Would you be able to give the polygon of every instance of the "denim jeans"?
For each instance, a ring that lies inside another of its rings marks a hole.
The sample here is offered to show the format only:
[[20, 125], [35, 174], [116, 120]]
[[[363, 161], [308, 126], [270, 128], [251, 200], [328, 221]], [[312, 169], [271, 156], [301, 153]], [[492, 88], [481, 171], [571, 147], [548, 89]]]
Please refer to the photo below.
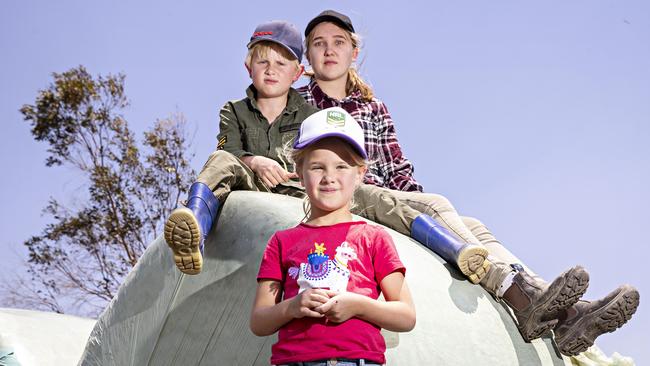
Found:
[[356, 360], [349, 360], [345, 359], [341, 360], [331, 359], [333, 360], [306, 361], [308, 362], [297, 362], [288, 364], [278, 365], [279, 366], [335, 366], [333, 365], [340, 366], [381, 366], [381, 365], [372, 361], [366, 361], [362, 359]]

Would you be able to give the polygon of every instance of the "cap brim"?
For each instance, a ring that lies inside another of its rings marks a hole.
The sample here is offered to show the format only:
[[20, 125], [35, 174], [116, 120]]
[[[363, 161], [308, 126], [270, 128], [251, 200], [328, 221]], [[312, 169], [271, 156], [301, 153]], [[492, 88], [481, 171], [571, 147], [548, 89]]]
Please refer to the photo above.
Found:
[[257, 43], [264, 41], [271, 42], [277, 44], [281, 46], [290, 52], [290, 54], [294, 56], [300, 63], [301, 61], [301, 57], [300, 57], [289, 47], [280, 42], [277, 41], [273, 39], [259, 37], [251, 41], [247, 44], [247, 48], [249, 49], [254, 45]]
[[363, 159], [367, 159], [367, 154], [363, 146], [359, 146], [357, 142], [350, 138], [348, 135], [337, 132], [329, 132], [331, 133], [326, 133], [318, 136], [310, 140], [298, 143], [298, 139], [294, 145], [294, 149], [302, 149], [319, 141], [325, 138], [332, 137], [337, 137], [342, 139], [349, 143], [360, 155]]

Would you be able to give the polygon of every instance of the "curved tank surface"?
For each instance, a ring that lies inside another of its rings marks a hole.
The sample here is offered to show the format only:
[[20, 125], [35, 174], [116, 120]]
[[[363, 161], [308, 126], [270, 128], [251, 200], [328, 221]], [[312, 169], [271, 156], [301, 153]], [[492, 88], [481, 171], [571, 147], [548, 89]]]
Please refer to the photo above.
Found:
[[[216, 226], [207, 238], [203, 273], [195, 276], [183, 275], [175, 268], [170, 251], [161, 236], [151, 244], [94, 327], [81, 359], [80, 365], [269, 365], [271, 345], [275, 342], [275, 336], [255, 337], [248, 328], [249, 316], [256, 286], [256, 274], [266, 242], [273, 232], [294, 226], [303, 218], [302, 200], [284, 196], [254, 192], [233, 192], [222, 207]], [[569, 361], [558, 353], [549, 335], [529, 343], [523, 341], [507, 308], [497, 302], [479, 286], [473, 285], [436, 255], [418, 243], [389, 229], [407, 269], [407, 278], [416, 304], [417, 324], [413, 331], [399, 334], [384, 332], [388, 347], [386, 354], [388, 365], [570, 365]]]

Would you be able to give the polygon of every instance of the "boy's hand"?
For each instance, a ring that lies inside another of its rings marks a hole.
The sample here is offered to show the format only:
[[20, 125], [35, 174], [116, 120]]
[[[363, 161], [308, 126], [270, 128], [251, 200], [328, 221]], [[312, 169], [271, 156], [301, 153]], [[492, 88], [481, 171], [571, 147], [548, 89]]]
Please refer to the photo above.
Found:
[[358, 315], [360, 306], [363, 301], [367, 299], [365, 296], [350, 292], [339, 293], [328, 290], [328, 295], [331, 296], [328, 301], [313, 309], [317, 312], [327, 317], [327, 320], [338, 323], [343, 322], [353, 317]]
[[271, 188], [275, 187], [279, 184], [289, 181], [292, 178], [297, 178], [297, 173], [291, 173], [282, 168], [278, 162], [272, 159], [261, 156], [253, 156], [251, 157], [245, 157], [242, 159], [261, 180], [267, 187]]
[[289, 307], [289, 313], [293, 318], [314, 317], [322, 317], [323, 314], [313, 310], [327, 302], [330, 299], [328, 295], [328, 290], [320, 289], [308, 289], [292, 298]]

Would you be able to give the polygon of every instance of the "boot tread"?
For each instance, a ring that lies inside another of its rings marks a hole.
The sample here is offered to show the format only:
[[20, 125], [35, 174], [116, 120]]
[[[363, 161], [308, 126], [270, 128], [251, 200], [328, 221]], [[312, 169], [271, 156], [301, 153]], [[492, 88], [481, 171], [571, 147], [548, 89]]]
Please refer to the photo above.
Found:
[[545, 293], [539, 298], [540, 302], [535, 305], [532, 301], [530, 306], [523, 311], [519, 312], [515, 311], [518, 323], [518, 327], [525, 341], [529, 342], [533, 339], [537, 338], [554, 328], [557, 324], [558, 320], [556, 319], [559, 312], [575, 304], [586, 291], [588, 286], [589, 278], [588, 274], [581, 266], [577, 266], [565, 272], [557, 278], [548, 286], [543, 286], [544, 290], [539, 290], [540, 286], [536, 280], [527, 274], [523, 273], [520, 274], [527, 285]]
[[462, 273], [468, 277], [472, 283], [476, 284], [480, 282], [485, 275], [487, 274], [490, 264], [487, 260], [488, 252], [486, 248], [476, 245], [468, 245], [459, 253], [457, 264]]
[[574, 324], [566, 331], [556, 334], [555, 340], [560, 350], [560, 352], [568, 356], [575, 356], [585, 351], [594, 344], [596, 338], [605, 333], [610, 333], [621, 327], [629, 320], [636, 311], [638, 307], [640, 298], [638, 291], [632, 288], [623, 288], [618, 296], [614, 297], [611, 301], [595, 311], [591, 313], [586, 314]]
[[201, 272], [202, 266], [202, 256], [200, 251], [201, 235], [199, 224], [192, 211], [185, 207], [181, 207], [173, 211], [166, 222], [164, 229], [164, 236], [168, 245], [173, 251], [175, 263], [180, 271], [187, 274], [197, 274]]
[[548, 306], [544, 319], [558, 318], [560, 312], [572, 306], [577, 303], [587, 290], [589, 283], [589, 277], [587, 272], [581, 267], [577, 267], [569, 271], [565, 284], [560, 289], [559, 293]]

